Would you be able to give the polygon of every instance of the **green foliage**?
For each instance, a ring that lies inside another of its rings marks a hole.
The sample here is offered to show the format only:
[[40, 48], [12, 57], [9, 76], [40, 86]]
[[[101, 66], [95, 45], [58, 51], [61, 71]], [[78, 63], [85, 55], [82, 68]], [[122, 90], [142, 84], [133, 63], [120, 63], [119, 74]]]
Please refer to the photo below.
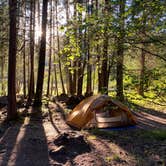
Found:
[[[162, 140], [162, 141], [166, 139], [166, 131], [162, 129], [157, 129], [159, 130], [155, 129], [157, 130], [136, 130], [132, 132], [133, 135], [143, 139], [158, 140]], [[99, 129], [94, 129], [89, 132], [95, 135], [93, 136], [101, 136], [106, 138], [108, 139], [115, 138], [123, 131], [103, 131]], [[130, 134], [129, 136], [124, 136], [124, 138], [123, 136], [124, 140], [129, 140], [130, 138]]]
[[[146, 69], [144, 77], [145, 95], [146, 99], [138, 95], [138, 91], [140, 80], [140, 61], [141, 49], [144, 43], [145, 44], [145, 48], [153, 54], [157, 54], [164, 58], [166, 54], [165, 43], [166, 35], [165, 31], [166, 27], [166, 7], [166, 2], [162, 0], [146, 1], [148, 0], [134, 0], [130, 1], [125, 1], [125, 11], [121, 16], [121, 17], [125, 19], [124, 32], [125, 36], [123, 40], [125, 57], [124, 60], [124, 85], [125, 95], [130, 99], [138, 103], [147, 99], [151, 100], [160, 101], [155, 98], [164, 98], [166, 94], [166, 89], [165, 64], [156, 58], [153, 59], [154, 55], [146, 53], [146, 64], [145, 62]], [[105, 5], [105, 1], [100, 0], [97, 9], [95, 1], [88, 3], [84, 3], [81, 1], [78, 3], [74, 1], [69, 4], [69, 15], [69, 19], [67, 23], [59, 23], [60, 29], [62, 33], [59, 33], [60, 37], [60, 52], [56, 52], [56, 62], [52, 63], [57, 66], [59, 59], [64, 67], [62, 72], [65, 73], [65, 68], [68, 68], [72, 74], [81, 67], [77, 65], [78, 59], [81, 65], [85, 62], [85, 69], [87, 64], [92, 65], [95, 69], [91, 72], [96, 74], [95, 80], [93, 80], [95, 84], [94, 86], [96, 91], [98, 84], [97, 69], [101, 70], [101, 66], [102, 66], [105, 36], [108, 36], [108, 59], [112, 61], [110, 74], [109, 87], [114, 90], [111, 94], [115, 95], [116, 89], [116, 59], [118, 43], [117, 39], [121, 37], [121, 30], [120, 25], [122, 24], [119, 11], [120, 1], [113, 0], [107, 1], [107, 6]], [[9, 22], [8, 15], [8, 2], [3, 0], [0, 4], [0, 57], [5, 56], [5, 62], [7, 61], [8, 47], [8, 26]], [[22, 52], [18, 50], [17, 60], [17, 79], [21, 82], [23, 77], [22, 66]], [[20, 23], [20, 29], [18, 29], [18, 49], [22, 46], [24, 40], [22, 35], [24, 27]], [[26, 71], [28, 68], [28, 61], [29, 47], [28, 43], [29, 37], [29, 31], [26, 32], [27, 39], [26, 46]], [[30, 6], [29, 2], [26, 2], [27, 7], [26, 11], [27, 23], [27, 29], [28, 30], [28, 23]], [[62, 9], [63, 16], [66, 11], [66, 6], [58, 6], [58, 16], [62, 16], [59, 13]], [[18, 6], [20, 10], [20, 16], [16, 19], [24, 20], [24, 13], [21, 7]], [[84, 86], [86, 88], [87, 74], [83, 73], [84, 77]], [[56, 41], [56, 37], [53, 42], [54, 44], [52, 51], [57, 49]], [[102, 88], [102, 93], [107, 93], [107, 88]], [[7, 76], [7, 65], [5, 65], [5, 69], [4, 75]], [[87, 56], [87, 51], [89, 51], [90, 57], [88, 60]], [[35, 49], [37, 56], [38, 54], [38, 48]], [[7, 87], [7, 83], [4, 81], [5, 87]], [[56, 29], [53, 35], [56, 36]], [[57, 70], [57, 75], [59, 75], [59, 70]], [[55, 11], [53, 11], [53, 15], [55, 16]], [[48, 70], [48, 66], [46, 66], [46, 70]], [[73, 8], [76, 4], [76, 8]], [[38, 22], [36, 19], [36, 25]]]
[[166, 94], [166, 81], [165, 72], [166, 72], [164, 68], [156, 68], [152, 70], [151, 73], [151, 80], [149, 82], [149, 90], [154, 92], [156, 95], [156, 96], [160, 95], [158, 96], [165, 96]]
[[133, 72], [129, 73], [128, 71], [128, 73], [126, 72], [124, 80], [124, 89], [137, 89], [137, 88], [139, 84], [139, 78], [138, 74], [137, 74]]
[[76, 3], [76, 10], [79, 14], [83, 14], [81, 13], [86, 11], [86, 8], [82, 5], [80, 3]]
[[7, 53], [8, 39], [8, 26], [9, 22], [8, 15], [8, 7], [7, 2], [2, 2], [4, 3], [0, 3], [0, 26], [1, 24], [0, 29], [0, 52]]
[[162, 140], [166, 140], [166, 131], [164, 130], [154, 130], [150, 131], [147, 131], [140, 136], [143, 137], [150, 139]]

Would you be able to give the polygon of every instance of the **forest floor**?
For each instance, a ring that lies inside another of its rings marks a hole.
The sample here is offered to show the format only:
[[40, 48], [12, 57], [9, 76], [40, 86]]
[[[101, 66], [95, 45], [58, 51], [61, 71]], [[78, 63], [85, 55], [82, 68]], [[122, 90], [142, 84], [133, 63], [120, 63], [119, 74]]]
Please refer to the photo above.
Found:
[[6, 113], [5, 107], [0, 110], [0, 154], [0, 166], [64, 166], [105, 166], [109, 165], [126, 166], [126, 165], [133, 166], [151, 166], [160, 165], [164, 166], [166, 163], [166, 117], [165, 111], [161, 112], [146, 109], [137, 105], [133, 106], [137, 109], [134, 113], [138, 120], [138, 124], [136, 127], [122, 130], [115, 131], [113, 130], [109, 131], [97, 129], [85, 130], [77, 131], [72, 129], [65, 123], [64, 116], [64, 106], [60, 103], [52, 103], [45, 106], [41, 110], [30, 108], [29, 109], [23, 108], [19, 109], [20, 115], [20, 119], [16, 122], [2, 123], [3, 117]]

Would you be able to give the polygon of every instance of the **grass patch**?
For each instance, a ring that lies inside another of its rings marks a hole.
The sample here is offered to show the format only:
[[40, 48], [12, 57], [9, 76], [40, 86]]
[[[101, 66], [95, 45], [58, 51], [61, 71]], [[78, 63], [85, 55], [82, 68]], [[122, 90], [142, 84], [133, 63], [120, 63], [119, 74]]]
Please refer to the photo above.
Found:
[[166, 104], [165, 102], [160, 100], [160, 98], [153, 93], [149, 92], [145, 92], [145, 97], [140, 96], [139, 94], [134, 91], [129, 91], [131, 92], [125, 91], [125, 96], [128, 101], [134, 104], [136, 104], [143, 107], [150, 109], [158, 110], [158, 111], [162, 112], [166, 111]]
[[142, 135], [140, 136], [145, 137], [149, 139], [164, 140], [166, 140], [166, 131], [164, 130], [151, 130], [153, 131], [148, 131], [142, 132]]
[[119, 162], [121, 161], [120, 157], [116, 154], [114, 155], [113, 156], [113, 160]]
[[157, 140], [161, 141], [166, 140], [166, 131], [162, 129], [154, 130], [135, 130], [130, 132], [129, 130], [119, 131], [103, 131], [99, 129], [93, 129], [89, 132], [92, 134], [95, 136], [95, 135], [101, 137], [103, 137], [107, 139], [112, 139], [110, 138], [114, 139], [120, 136], [122, 137], [124, 141], [128, 141], [133, 138], [138, 139]]
[[116, 134], [112, 131], [108, 131], [110, 132], [100, 130], [100, 129], [97, 128], [95, 129], [90, 130], [90, 133], [98, 136], [102, 136], [108, 138], [112, 137]]

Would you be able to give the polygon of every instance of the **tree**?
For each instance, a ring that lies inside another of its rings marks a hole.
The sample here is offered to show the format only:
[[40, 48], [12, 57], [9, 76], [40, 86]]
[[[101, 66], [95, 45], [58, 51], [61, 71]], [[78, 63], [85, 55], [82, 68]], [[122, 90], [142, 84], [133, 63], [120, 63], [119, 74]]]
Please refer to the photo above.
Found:
[[24, 3], [24, 24], [23, 37], [23, 41], [24, 39], [23, 44], [24, 45], [23, 48], [24, 46], [23, 51], [23, 63], [22, 61], [23, 65], [23, 89], [24, 99], [26, 96], [26, 84], [27, 86], [26, 81], [26, 3]]
[[[72, 93], [72, 73], [71, 73], [69, 68], [71, 68], [71, 63], [68, 59], [66, 55], [66, 61], [68, 64], [68, 66], [67, 64], [65, 68], [66, 70], [66, 80], [67, 88], [67, 92], [70, 96]], [[68, 30], [69, 18], [69, 0], [66, 0], [65, 3], [66, 14], [67, 28]], [[69, 45], [69, 37], [70, 36], [66, 35], [66, 40], [65, 45]]]
[[52, 67], [51, 69], [52, 63], [51, 65], [52, 61], [52, 27], [53, 29], [52, 20], [52, 0], [50, 2], [50, 9], [51, 7], [50, 12], [50, 16], [49, 20], [50, 18], [49, 27], [50, 25], [49, 32], [49, 48], [50, 46], [49, 51], [49, 66], [47, 67], [49, 67], [48, 71], [48, 75], [47, 88], [47, 96], [49, 96], [50, 92], [50, 85], [51, 71]]
[[58, 5], [57, 0], [55, 1], [56, 3], [55, 2], [56, 8], [56, 26], [57, 38], [57, 42], [58, 56], [58, 63], [59, 67], [60, 77], [62, 88], [62, 93], [65, 94], [66, 93], [65, 90], [63, 77], [62, 72], [62, 66], [60, 56], [60, 43], [59, 30], [58, 15]]
[[[57, 97], [59, 95], [58, 84], [57, 71], [56, 67], [57, 69], [56, 63], [53, 64], [54, 69], [54, 73], [55, 85], [55, 90]], [[53, 15], [53, 21], [52, 19], [53, 23], [53, 46], [55, 49], [56, 45], [56, 41], [55, 43], [56, 39], [55, 32], [56, 32], [55, 28], [56, 22], [56, 17], [57, 16]], [[53, 62], [56, 62], [56, 51], [57, 50], [53, 49]], [[53, 6], [53, 10], [54, 12], [56, 7], [54, 4]]]
[[148, 79], [147, 76], [147, 71], [149, 70], [146, 63], [152, 61], [149, 58], [146, 62], [147, 56], [154, 56], [159, 58], [165, 61], [163, 56], [159, 54], [161, 54], [162, 53], [157, 54], [156, 55], [155, 50], [160, 50], [156, 47], [163, 47], [162, 37], [164, 37], [164, 33], [163, 29], [164, 27], [162, 22], [164, 22], [165, 9], [164, 5], [165, 6], [166, 2], [158, 0], [150, 1], [139, 1], [133, 0], [131, 6], [131, 24], [127, 25], [129, 30], [130, 30], [129, 34], [130, 34], [128, 41], [132, 46], [134, 48], [138, 49], [140, 52], [140, 65], [139, 86], [138, 93], [142, 96], [144, 96], [145, 86], [146, 83]]
[[35, 31], [35, 2], [36, 1], [32, 0], [30, 2], [30, 13], [31, 11], [30, 18], [30, 79], [29, 90], [28, 99], [28, 103], [31, 104], [32, 100], [32, 99], [34, 96], [34, 49], [35, 41], [34, 37], [35, 39], [35, 33], [34, 35]]
[[105, 16], [104, 22], [103, 43], [102, 57], [101, 64], [101, 72], [99, 76], [100, 81], [100, 85], [99, 90], [100, 92], [105, 93], [107, 94], [108, 92], [108, 87], [109, 73], [109, 69], [108, 60], [109, 62], [108, 55], [109, 38], [109, 23], [108, 25], [109, 21], [108, 22], [109, 18], [110, 12], [111, 7], [110, 9], [110, 4], [108, 0], [105, 0], [104, 12]]
[[43, 89], [44, 75], [45, 64], [46, 48], [46, 33], [47, 17], [47, 12], [48, 0], [43, 0], [42, 17], [42, 34], [40, 44], [39, 56], [38, 69], [37, 83], [36, 90], [34, 105], [35, 106], [41, 106], [42, 104], [42, 93]]
[[10, 120], [14, 119], [17, 117], [16, 102], [16, 51], [17, 47], [16, 45], [17, 41], [16, 23], [17, 5], [17, 0], [9, 0], [9, 17], [10, 21], [9, 39], [9, 53], [8, 70], [8, 107], [7, 118]]
[[124, 18], [125, 10], [125, 5], [126, 1], [124, 0], [119, 0], [119, 36], [117, 38], [117, 70], [116, 68], [117, 72], [116, 80], [117, 88], [117, 98], [120, 98], [118, 99], [122, 101], [124, 100], [123, 87], [123, 72], [124, 56], [124, 41], [125, 33], [124, 26], [125, 22]]
[[1, 70], [1, 95], [6, 95], [6, 83], [5, 79], [6, 77], [6, 73], [7, 67], [6, 62], [8, 54], [8, 40], [9, 42], [8, 35], [8, 28], [5, 28], [9, 25], [8, 10], [8, 2], [6, 1], [2, 1], [4, 2], [0, 2], [0, 62], [1, 66], [0, 64]]
[[[86, 43], [86, 48], [87, 64], [87, 78], [86, 91], [86, 95], [88, 96], [92, 94], [92, 65], [90, 61], [91, 59], [90, 51], [91, 47], [90, 38], [90, 33], [89, 35], [90, 31], [90, 27], [87, 27], [85, 34], [86, 32], [86, 40], [87, 38]], [[92, 4], [90, 5], [89, 1], [90, 2], [89, 0], [86, 2], [87, 14], [87, 19], [89, 18], [93, 11]]]
[[[83, 30], [82, 23], [83, 18], [82, 17], [82, 11], [80, 11], [82, 10], [78, 11], [78, 21], [79, 27], [78, 32], [79, 30], [78, 39], [78, 45], [80, 49], [80, 55], [77, 59], [77, 90], [76, 88], [77, 92], [77, 95], [80, 96], [82, 95], [83, 85], [84, 72], [86, 61], [86, 52], [85, 45], [82, 44], [85, 43], [86, 38], [83, 37], [83, 33], [82, 30]], [[81, 10], [83, 7], [82, 2], [79, 2], [80, 8]], [[86, 28], [85, 30], [85, 34], [84, 36], [86, 36]]]
[[[84, 93], [90, 95], [95, 92], [98, 85], [98, 92], [108, 94], [108, 88], [114, 90], [116, 88], [117, 96], [120, 100], [124, 100], [124, 90], [130, 89], [135, 90], [137, 87], [137, 92], [143, 96], [145, 90], [153, 89], [149, 80], [153, 80], [153, 71], [157, 71], [158, 64], [152, 65], [150, 63], [157, 59], [165, 62], [165, 41], [166, 37], [165, 28], [165, 1], [161, 0], [148, 1], [134, 0], [130, 1], [122, 0], [115, 1], [103, 0], [73, 0], [55, 1], [51, 0], [43, 1], [43, 7], [41, 0], [30, 0], [28, 1], [22, 0], [17, 2], [17, 38], [16, 45], [17, 49], [16, 64], [17, 71], [16, 76], [16, 93], [24, 94], [25, 98], [28, 89], [28, 103], [31, 104], [34, 97], [35, 99], [34, 105], [41, 105], [42, 94], [45, 90], [48, 96], [55, 94], [65, 93], [67, 88], [67, 95], [76, 95], [80, 96]], [[8, 10], [8, 0], [0, 2], [0, 37], [0, 54], [1, 92], [4, 96], [6, 88], [7, 59], [8, 45], [8, 16], [6, 13]], [[46, 37], [46, 25], [47, 17], [46, 2], [49, 9], [48, 37]], [[44, 79], [45, 66], [48, 68], [47, 79]], [[134, 57], [136, 61], [136, 67], [130, 61]], [[47, 38], [48, 49], [47, 54], [48, 56], [46, 60], [46, 42]], [[34, 82], [36, 82], [36, 93], [34, 96]], [[35, 64], [35, 59], [38, 59], [38, 65]], [[13, 59], [11, 65], [15, 65]], [[41, 36], [41, 28], [43, 32]], [[38, 54], [40, 56], [34, 57]], [[164, 66], [161, 62], [162, 68]], [[141, 61], [138, 58], [137, 53]]]

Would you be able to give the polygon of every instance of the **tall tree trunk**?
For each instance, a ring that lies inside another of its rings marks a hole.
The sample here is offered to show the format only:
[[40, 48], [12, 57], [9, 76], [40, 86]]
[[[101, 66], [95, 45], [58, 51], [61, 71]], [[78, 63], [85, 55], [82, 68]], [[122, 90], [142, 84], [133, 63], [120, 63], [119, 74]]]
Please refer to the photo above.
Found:
[[77, 94], [78, 96], [82, 95], [83, 79], [84, 67], [83, 68], [84, 64], [81, 64], [86, 62], [84, 61], [85, 62], [81, 62], [79, 59], [78, 63], [78, 66], [80, 66], [79, 70], [78, 68], [77, 77]]
[[[67, 82], [68, 94], [71, 95], [73, 95], [73, 90], [72, 87], [73, 89], [72, 78], [72, 73], [71, 73], [69, 68], [73, 67], [71, 65], [71, 61], [69, 61], [69, 66], [66, 68], [67, 72], [67, 80], [66, 78]], [[66, 0], [66, 15], [67, 23], [69, 23], [69, 0]], [[67, 44], [69, 44], [69, 39], [67, 36]]]
[[[147, 46], [147, 44], [145, 43], [142, 44], [141, 56], [140, 63], [141, 67], [140, 72], [140, 76], [139, 91], [138, 90], [139, 95], [140, 95], [144, 97], [145, 79], [145, 62], [146, 64], [145, 59], [146, 54], [145, 50]], [[147, 17], [147, 13], [144, 11], [143, 13], [142, 26], [140, 30], [141, 30], [141, 34], [143, 41], [146, 37], [146, 27]]]
[[34, 40], [35, 34], [34, 35], [35, 31], [35, 1], [33, 0], [31, 0], [30, 5], [31, 14], [30, 17], [30, 78], [29, 91], [28, 98], [28, 102], [30, 105], [34, 96], [34, 52], [35, 38]]
[[108, 30], [107, 25], [106, 25], [104, 33], [104, 37], [103, 50], [103, 55], [101, 67], [101, 76], [100, 74], [101, 78], [101, 88], [100, 88], [102, 93], [103, 93], [107, 94], [108, 92], [108, 74], [109, 76], [108, 71]]
[[[76, 69], [77, 65], [77, 61], [76, 56], [75, 58], [71, 64], [72, 68], [73, 68], [72, 79], [71, 94], [72, 95], [74, 95], [76, 93], [77, 89], [77, 73]], [[74, 18], [75, 22], [77, 18], [77, 11], [76, 7], [77, 1], [76, 0], [72, 1], [74, 2]], [[78, 42], [77, 37], [78, 37], [77, 32], [77, 27], [74, 27], [74, 34], [76, 42], [77, 43]]]
[[[87, 48], [86, 46], [87, 52], [86, 51], [87, 57], [87, 81], [86, 90], [86, 94], [87, 96], [91, 95], [92, 91], [92, 66], [90, 60], [91, 59], [90, 54], [90, 36], [89, 38], [90, 29], [89, 31], [90, 27], [88, 27], [87, 30]], [[87, 14], [89, 18], [92, 13], [92, 5], [90, 9], [89, 5], [90, 3], [89, 4], [89, 0], [86, 1], [87, 13]]]
[[[58, 86], [57, 75], [57, 68], [56, 70], [57, 67], [55, 61], [56, 63], [56, 52], [54, 48], [53, 51], [53, 58], [54, 66], [53, 64], [54, 68], [54, 72], [55, 84], [55, 92], [58, 97], [59, 94]], [[55, 28], [56, 22], [55, 23], [56, 17], [53, 17], [53, 21], [52, 19], [53, 23], [53, 45], [55, 49], [56, 45], [55, 42], [56, 44], [55, 40], [56, 42], [55, 32], [56, 32]], [[53, 5], [53, 11], [55, 11], [55, 5]]]
[[[41, 14], [40, 4], [40, 0], [36, 0], [37, 2], [37, 8], [36, 6], [37, 10], [37, 22], [39, 29], [41, 27], [40, 12]], [[37, 43], [41, 42], [40, 41], [40, 37], [42, 36], [39, 36], [37, 40]], [[41, 30], [39, 30], [39, 31], [40, 31]]]
[[43, 0], [42, 17], [42, 31], [41, 42], [39, 54], [39, 58], [38, 73], [37, 81], [36, 92], [35, 97], [34, 106], [41, 106], [42, 104], [42, 93], [43, 89], [44, 75], [45, 64], [46, 48], [46, 33], [47, 17], [47, 12], [48, 0]]
[[50, 86], [51, 92], [50, 90], [51, 97], [53, 94], [53, 75], [51, 75], [51, 88]]
[[[82, 58], [78, 60], [78, 66], [79, 68], [77, 72], [77, 94], [78, 96], [82, 95], [82, 89], [83, 91], [82, 87], [83, 89], [83, 84], [84, 72], [86, 64], [86, 57], [85, 54], [83, 58], [82, 56]], [[85, 40], [84, 42], [86, 42]], [[81, 40], [82, 42], [82, 39]], [[83, 51], [83, 48], [82, 49]]]
[[47, 96], [49, 96], [50, 92], [50, 82], [51, 72], [52, 58], [52, 0], [50, 2], [50, 9], [51, 7], [50, 14], [50, 34], [49, 38], [50, 36], [49, 47], [50, 45], [49, 52], [49, 65], [48, 74], [47, 89]]
[[[86, 50], [86, 49], [84, 46], [85, 42], [86, 43], [85, 39], [86, 41], [86, 38], [83, 38], [83, 36], [82, 27], [79, 27], [78, 43], [80, 49], [80, 53], [81, 53], [80, 57], [78, 57], [77, 62], [77, 69], [78, 67], [77, 74], [77, 94], [78, 96], [82, 95], [83, 82], [84, 72], [86, 64], [86, 57], [85, 53], [86, 54], [84, 50]], [[78, 19], [80, 20], [78, 20], [80, 25], [82, 25], [82, 12], [78, 12]], [[80, 2], [81, 5], [84, 2]], [[83, 33], [86, 33], [86, 29], [85, 32]], [[84, 42], [84, 45], [83, 43]]]
[[[66, 68], [65, 66], [66, 74], [66, 78], [67, 92], [68, 95], [71, 95], [72, 89], [72, 75], [69, 69], [70, 67], [71, 69], [71, 63], [69, 60], [69, 64]], [[66, 19], [68, 25], [69, 22], [69, 1], [67, 0], [65, 1], [66, 13]], [[66, 40], [66, 44], [69, 44], [69, 38], [67, 35]], [[67, 58], [66, 56], [66, 60], [67, 62]]]
[[144, 90], [145, 76], [145, 56], [146, 52], [144, 50], [144, 45], [142, 50], [140, 64], [141, 64], [140, 77], [139, 91], [139, 95], [144, 96]]
[[96, 75], [96, 66], [94, 64], [93, 69], [94, 73], [93, 71], [92, 81], [93, 79], [92, 86], [92, 90], [94, 94], [95, 89], [95, 85]]
[[23, 38], [24, 42], [23, 47], [23, 63], [21, 64], [23, 64], [22, 68], [23, 66], [23, 90], [24, 98], [26, 98], [26, 2], [24, 2], [24, 25], [23, 36], [24, 40]]
[[[100, 85], [99, 89], [101, 93], [107, 94], [108, 92], [108, 78], [109, 74], [108, 67], [108, 42], [109, 38], [108, 33], [108, 23], [107, 19], [105, 19], [104, 26], [103, 43], [102, 57], [101, 62], [101, 67], [100, 71], [101, 70], [99, 74], [99, 87]], [[104, 13], [106, 18], [108, 18], [109, 15], [108, 15], [110, 7], [109, 5], [109, 1], [107, 0], [105, 0]]]
[[2, 95], [6, 94], [4, 92], [5, 88], [4, 87], [4, 66], [5, 60], [4, 62], [4, 57], [2, 55], [1, 60], [1, 78], [2, 82], [1, 80], [2, 85], [1, 89], [2, 91], [1, 95]]
[[117, 43], [117, 74], [116, 78], [117, 94], [117, 98], [121, 101], [125, 100], [124, 99], [123, 88], [123, 72], [124, 50], [124, 38], [125, 34], [124, 29], [124, 21], [125, 5], [126, 1], [124, 0], [120, 0], [119, 3], [119, 21], [120, 19], [119, 24], [120, 31]]
[[57, 38], [58, 52], [58, 61], [59, 67], [60, 77], [62, 88], [62, 93], [65, 94], [66, 92], [65, 91], [64, 82], [62, 74], [62, 68], [61, 61], [59, 53], [60, 53], [60, 43], [59, 34], [59, 30], [58, 15], [58, 11], [57, 0], [56, 3], [56, 25], [57, 29], [56, 30], [57, 34]]
[[17, 5], [17, 0], [9, 0], [9, 16], [10, 22], [9, 39], [9, 53], [8, 70], [8, 107], [7, 116], [8, 120], [14, 119], [17, 117], [16, 102], [16, 55], [17, 45], [16, 47], [17, 40], [16, 23]]
[[[90, 63], [90, 50], [88, 49], [90, 49], [88, 45], [87, 54], [87, 62], [88, 60], [87, 67], [87, 82], [86, 91], [86, 95], [88, 95], [88, 96], [92, 94], [92, 65]], [[88, 44], [89, 46], [89, 41]]]
[[[24, 29], [24, 43], [23, 56], [23, 88], [24, 98], [26, 98], [26, 45], [25, 34], [26, 30]], [[25, 26], [23, 27], [25, 28]]]
[[[54, 73], [55, 81], [55, 85], [56, 95], [58, 96], [59, 95], [58, 84], [57, 75], [56, 64], [54, 64]], [[55, 54], [54, 56], [54, 63], [56, 61]]]
[[4, 90], [5, 92], [4, 81], [4, 65], [5, 61], [3, 55], [1, 58], [1, 91], [2, 91], [1, 95], [4, 95], [5, 94]]
[[[100, 49], [99, 44], [97, 44], [96, 48], [97, 56], [97, 60], [98, 64], [97, 68], [98, 78], [98, 92], [101, 92], [102, 88], [101, 90], [102, 85], [101, 87], [102, 84], [101, 79], [101, 70], [100, 55], [100, 51], [99, 47]], [[99, 4], [98, 0], [96, 0], [96, 15], [98, 19]], [[97, 33], [96, 39], [98, 40], [99, 36]]]
[[72, 80], [72, 94], [73, 96], [76, 92], [77, 88], [77, 73], [76, 69], [77, 65], [77, 60], [75, 59], [73, 63], [74, 70], [73, 73], [72, 77], [73, 75]]
[[[27, 72], [28, 70], [27, 75], [27, 87], [30, 83], [30, 62], [29, 53], [27, 57], [28, 58], [27, 63]], [[28, 93], [29, 91], [29, 86], [28, 88]]]

